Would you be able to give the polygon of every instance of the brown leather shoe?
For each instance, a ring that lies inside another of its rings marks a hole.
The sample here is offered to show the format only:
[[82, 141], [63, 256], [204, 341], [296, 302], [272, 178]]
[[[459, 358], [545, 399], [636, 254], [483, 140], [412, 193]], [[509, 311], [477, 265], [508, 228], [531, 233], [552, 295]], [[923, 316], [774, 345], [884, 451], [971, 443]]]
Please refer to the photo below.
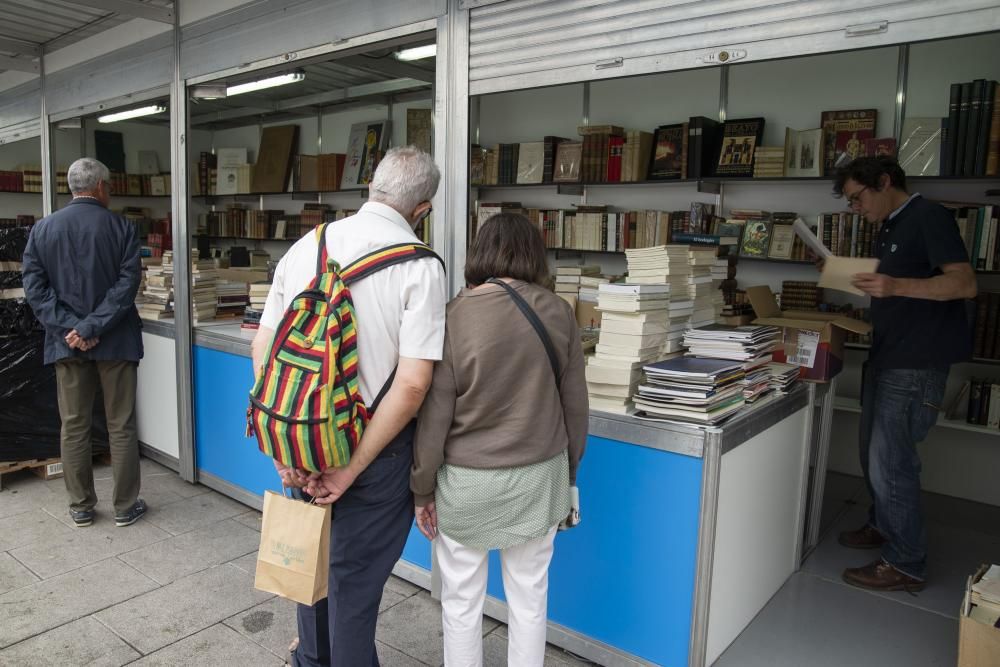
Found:
[[863, 567], [845, 569], [842, 576], [844, 581], [849, 584], [864, 589], [880, 591], [891, 591], [904, 590], [911, 593], [922, 590], [925, 586], [925, 582], [900, 572], [883, 560], [879, 559]]
[[872, 549], [881, 547], [887, 540], [873, 527], [869, 523], [861, 528], [854, 531], [849, 531], [841, 532], [838, 537], [839, 544], [846, 547], [858, 549]]

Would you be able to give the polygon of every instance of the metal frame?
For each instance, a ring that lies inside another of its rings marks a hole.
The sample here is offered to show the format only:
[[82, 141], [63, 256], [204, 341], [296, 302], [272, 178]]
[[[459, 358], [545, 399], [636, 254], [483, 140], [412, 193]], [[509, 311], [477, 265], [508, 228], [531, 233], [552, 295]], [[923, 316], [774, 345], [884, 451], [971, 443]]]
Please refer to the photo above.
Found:
[[905, 115], [906, 97], [908, 82], [909, 54], [909, 44], [901, 44], [898, 48], [897, 85], [897, 90], [895, 102], [895, 111], [893, 121], [893, 135], [897, 141], [897, 146], [901, 142], [902, 128]]
[[59, 121], [91, 115], [104, 111], [110, 111], [152, 100], [169, 98], [171, 94], [171, 86], [159, 86], [145, 90], [118, 96], [97, 102], [92, 103], [54, 113], [50, 117], [50, 122], [54, 123]]
[[46, 72], [44, 65], [44, 47], [43, 54], [39, 57], [40, 69], [40, 138], [43, 202], [43, 216], [51, 215], [55, 207], [55, 189], [53, 179], [55, 172], [55, 167], [51, 135], [51, 122], [48, 116], [48, 108], [45, 94]]
[[815, 404], [817, 392], [817, 383], [808, 383], [808, 408], [806, 413], [803, 431], [803, 441], [801, 468], [802, 488], [798, 499], [797, 516], [797, 525], [803, 528], [799, 530], [796, 543], [796, 548], [793, 561], [796, 565], [797, 571], [800, 567], [805, 549], [805, 530], [809, 497], [809, 470], [813, 438], [813, 426], [815, 415]]
[[86, 7], [102, 10], [117, 14], [175, 25], [179, 13], [175, 9], [174, 2], [170, 8], [164, 8], [153, 6], [133, 0], [68, 0], [69, 2]]
[[[819, 431], [813, 443], [815, 454], [813, 462], [813, 481], [809, 507], [809, 515], [807, 519], [804, 550], [807, 551], [818, 544], [823, 500], [825, 490], [826, 474], [828, 463], [833, 414], [837, 383], [836, 376], [830, 382], [819, 386], [824, 388], [820, 402], [820, 412]], [[821, 391], [816, 389], [817, 395]]]
[[186, 138], [188, 133], [188, 103], [186, 87], [180, 72], [181, 32], [178, 17], [175, 13], [173, 33], [173, 67], [170, 91], [171, 141], [171, 181], [172, 231], [174, 259], [174, 330], [176, 370], [179, 462], [179, 473], [182, 479], [191, 482], [199, 481], [195, 450], [193, 398], [193, 340], [190, 292], [191, 288], [190, 239], [188, 235]]
[[432, 243], [436, 252], [446, 261], [451, 296], [457, 293], [464, 285], [463, 269], [465, 262], [468, 232], [470, 186], [469, 181], [469, 110], [468, 75], [468, 35], [469, 11], [459, 8], [459, 0], [448, 0], [448, 13], [437, 21], [437, 64], [434, 91], [434, 154], [443, 176], [432, 204], [436, 212], [432, 222]]
[[700, 667], [705, 664], [707, 647], [709, 616], [720, 479], [722, 450], [721, 443], [723, 433], [716, 431], [706, 434], [703, 464], [699, 527], [695, 580], [692, 609], [692, 619], [689, 645], [688, 664], [692, 667]]

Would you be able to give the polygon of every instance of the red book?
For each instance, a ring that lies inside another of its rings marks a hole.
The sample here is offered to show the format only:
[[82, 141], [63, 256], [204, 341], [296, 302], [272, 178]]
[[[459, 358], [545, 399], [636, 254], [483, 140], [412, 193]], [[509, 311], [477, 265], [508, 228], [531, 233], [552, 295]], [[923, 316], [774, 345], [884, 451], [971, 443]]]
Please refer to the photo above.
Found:
[[620, 136], [610, 136], [609, 141], [606, 180], [608, 182], [620, 182], [622, 171], [622, 155], [625, 138]]

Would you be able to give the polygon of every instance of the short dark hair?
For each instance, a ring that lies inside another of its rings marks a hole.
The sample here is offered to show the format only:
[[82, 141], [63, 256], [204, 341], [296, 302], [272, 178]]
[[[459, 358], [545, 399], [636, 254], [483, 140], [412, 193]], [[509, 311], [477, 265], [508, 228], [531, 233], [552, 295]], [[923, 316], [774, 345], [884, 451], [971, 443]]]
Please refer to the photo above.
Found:
[[514, 213], [499, 213], [488, 218], [479, 229], [466, 260], [465, 279], [470, 286], [480, 285], [492, 277], [498, 278], [506, 277], [546, 286], [550, 283], [549, 270], [544, 241], [538, 228], [522, 215]]
[[905, 173], [898, 163], [894, 158], [885, 156], [878, 157], [859, 157], [837, 170], [834, 185], [834, 193], [838, 196], [842, 196], [846, 182], [851, 179], [864, 186], [875, 189], [879, 188], [882, 175], [888, 175], [891, 187], [906, 192]]

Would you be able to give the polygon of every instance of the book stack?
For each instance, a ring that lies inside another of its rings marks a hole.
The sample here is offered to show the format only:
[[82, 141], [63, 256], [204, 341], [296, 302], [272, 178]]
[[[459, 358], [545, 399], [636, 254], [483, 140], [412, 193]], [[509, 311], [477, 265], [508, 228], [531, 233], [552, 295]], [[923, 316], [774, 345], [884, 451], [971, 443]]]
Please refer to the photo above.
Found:
[[804, 281], [782, 281], [781, 305], [784, 310], [803, 310], [812, 311], [819, 310], [819, 306], [822, 300], [822, 293], [816, 282]]
[[601, 329], [595, 355], [589, 358], [586, 373], [591, 409], [628, 415], [632, 409], [631, 399], [640, 378], [639, 369], [644, 363], [658, 359], [666, 335], [670, 287], [665, 284], [643, 284], [605, 283], [598, 286], [598, 307], [602, 314]]
[[634, 400], [638, 418], [659, 421], [666, 421], [698, 426], [714, 426], [736, 413], [745, 404], [743, 382], [745, 374], [741, 364], [723, 360], [685, 357], [680, 357], [643, 366], [646, 381], [639, 386]]
[[943, 125], [940, 165], [940, 176], [995, 176], [1000, 174], [1000, 86], [993, 80], [976, 79], [970, 82], [954, 83], [950, 85], [949, 116], [941, 120]]
[[784, 394], [788, 392], [793, 384], [797, 381], [801, 368], [795, 365], [771, 361], [765, 365], [770, 375], [770, 386], [777, 394]]
[[[973, 378], [968, 381], [968, 402], [966, 419], [967, 423], [994, 429], [1000, 428], [1000, 380]], [[966, 391], [964, 386], [962, 392]]]
[[688, 294], [693, 303], [693, 311], [691, 319], [691, 327], [698, 327], [713, 324], [720, 313], [723, 304], [712, 298], [719, 289], [713, 289], [712, 268], [716, 261], [716, 250], [712, 247], [691, 246], [689, 250], [689, 260], [691, 267], [691, 273], [688, 279], [689, 289]]
[[214, 261], [210, 259], [200, 260], [198, 250], [193, 248], [191, 263], [191, 289], [192, 311], [192, 323], [197, 324], [203, 322], [216, 319], [218, 301], [217, 288], [218, 272], [215, 267]]
[[777, 178], [784, 177], [784, 162], [785, 150], [784, 146], [758, 146], [755, 150], [754, 155], [753, 178]]
[[773, 389], [772, 382], [772, 375], [766, 363], [757, 363], [746, 369], [744, 378], [741, 382], [743, 396], [746, 403], [751, 404], [771, 393]]
[[687, 330], [684, 335], [684, 343], [688, 348], [688, 355], [707, 358], [728, 360], [741, 362], [745, 370], [771, 361], [771, 353], [781, 339], [781, 331], [778, 327], [763, 325], [746, 325], [738, 326], [719, 324], [714, 324], [709, 326]]
[[258, 329], [271, 284], [266, 282], [256, 282], [249, 285], [249, 303], [245, 310], [241, 328], [246, 329]]
[[246, 282], [239, 281], [219, 280], [216, 286], [218, 303], [217, 304], [217, 318], [237, 318], [242, 317], [249, 301], [249, 289]]
[[[600, 275], [600, 265], [577, 265], [575, 266], [560, 266], [556, 268], [555, 285], [555, 292], [569, 303], [574, 306], [578, 297], [583, 277], [590, 279]], [[593, 287], [589, 279], [587, 285]]]
[[161, 261], [152, 262], [145, 268], [145, 286], [143, 290], [143, 299], [141, 304], [137, 303], [138, 312], [141, 318], [152, 320], [170, 319], [173, 315], [172, 303], [173, 299], [172, 283], [173, 279], [172, 260], [172, 251], [163, 251]]
[[688, 245], [663, 245], [647, 248], [626, 250], [627, 267], [630, 282], [645, 284], [668, 284], [673, 297], [667, 306], [668, 330], [661, 352], [664, 356], [682, 351], [681, 345], [684, 331], [690, 324], [691, 317], [694, 313], [694, 301], [690, 298], [691, 286], [690, 279], [692, 272]]

